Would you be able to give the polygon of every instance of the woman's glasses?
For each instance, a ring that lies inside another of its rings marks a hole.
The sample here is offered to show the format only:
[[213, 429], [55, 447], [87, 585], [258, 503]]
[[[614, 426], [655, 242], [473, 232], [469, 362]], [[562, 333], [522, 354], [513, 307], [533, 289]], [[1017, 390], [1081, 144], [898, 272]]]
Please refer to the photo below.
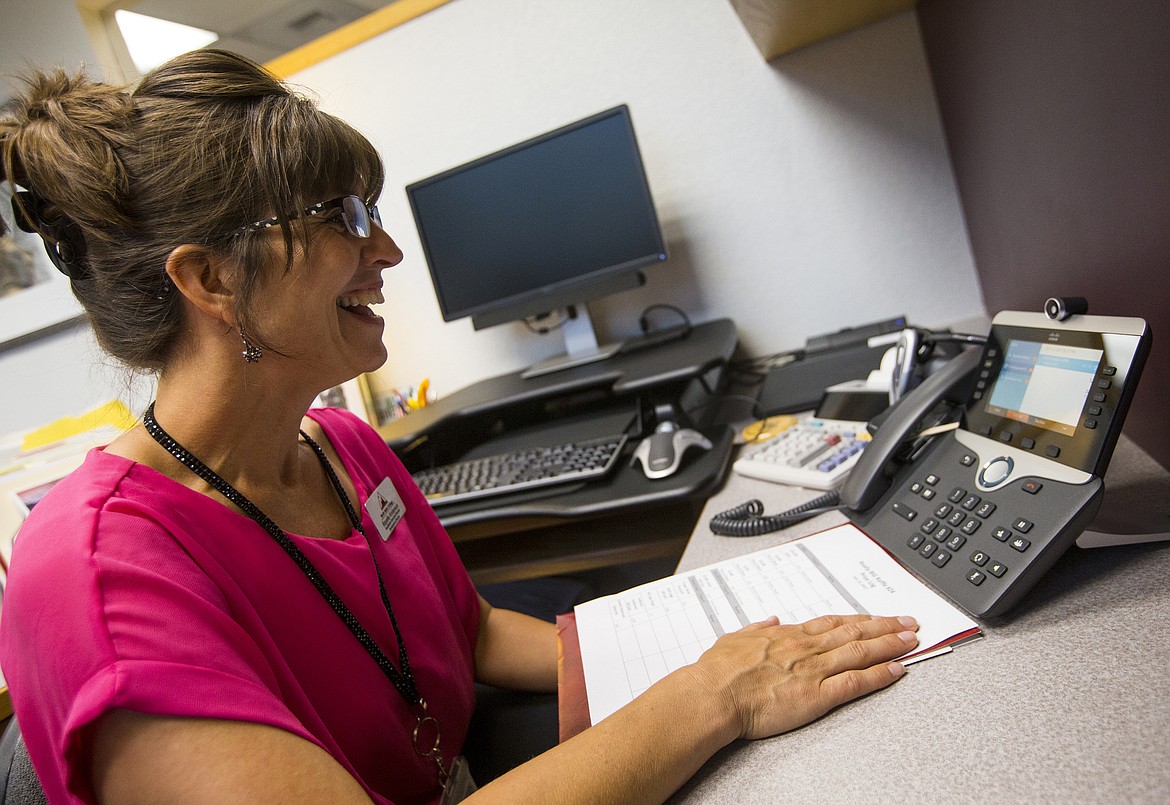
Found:
[[[381, 227], [381, 218], [376, 205], [369, 205], [357, 195], [347, 195], [316, 204], [303, 211], [299, 217], [320, 215], [334, 209], [340, 209], [342, 218], [347, 231], [355, 237], [363, 239], [371, 236], [374, 222]], [[281, 221], [277, 216], [246, 225], [237, 230], [237, 234], [262, 230], [278, 225]]]

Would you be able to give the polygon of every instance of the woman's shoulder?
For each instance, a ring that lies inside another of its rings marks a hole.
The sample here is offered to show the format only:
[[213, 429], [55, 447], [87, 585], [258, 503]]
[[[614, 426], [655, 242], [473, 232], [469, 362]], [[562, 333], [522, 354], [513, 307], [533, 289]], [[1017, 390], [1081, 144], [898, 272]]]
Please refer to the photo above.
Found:
[[137, 498], [145, 505], [161, 505], [168, 496], [166, 485], [153, 484], [140, 479], [127, 483], [139, 467], [135, 462], [99, 448], [89, 451], [79, 466], [61, 477], [47, 480], [44, 484], [52, 486], [35, 503], [17, 534], [13, 546], [14, 562], [18, 554], [74, 560], [87, 554], [86, 545], [92, 542], [99, 523], [106, 517], [111, 507], [122, 500]]
[[113, 496], [117, 495], [119, 487], [135, 465], [133, 461], [100, 448], [94, 448], [87, 453], [79, 466], [54, 478], [46, 478], [41, 490], [44, 494], [35, 501], [22, 528], [21, 533], [36, 529], [43, 524], [74, 521], [85, 513], [101, 510]]
[[[369, 423], [348, 410], [329, 407], [310, 408], [306, 419], [318, 428], [339, 454], [347, 455], [361, 465], [375, 464], [381, 467], [398, 465], [398, 460], [378, 433]], [[313, 428], [307, 429], [311, 436]]]
[[358, 437], [370, 432], [376, 436], [376, 431], [365, 421], [349, 410], [336, 407], [322, 406], [310, 408], [305, 417], [310, 423], [314, 423], [329, 435], [340, 434]]

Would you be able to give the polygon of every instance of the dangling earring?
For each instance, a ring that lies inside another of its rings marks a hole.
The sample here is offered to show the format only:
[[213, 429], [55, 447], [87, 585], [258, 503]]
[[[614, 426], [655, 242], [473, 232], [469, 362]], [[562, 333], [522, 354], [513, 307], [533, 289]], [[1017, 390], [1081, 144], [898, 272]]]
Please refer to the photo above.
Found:
[[241, 354], [247, 363], [255, 363], [259, 361], [263, 354], [261, 349], [251, 344], [241, 328], [239, 333], [244, 345], [244, 348]]

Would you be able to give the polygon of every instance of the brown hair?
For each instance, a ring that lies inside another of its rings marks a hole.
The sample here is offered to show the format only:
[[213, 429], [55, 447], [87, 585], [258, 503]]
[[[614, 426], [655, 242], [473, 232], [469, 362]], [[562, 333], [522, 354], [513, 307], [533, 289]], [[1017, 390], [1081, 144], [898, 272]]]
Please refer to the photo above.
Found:
[[159, 372], [171, 357], [182, 328], [180, 309], [164, 270], [168, 255], [178, 244], [202, 244], [235, 257], [244, 270], [235, 318], [254, 343], [271, 348], [249, 324], [252, 298], [261, 272], [274, 261], [271, 240], [239, 235], [241, 226], [277, 214], [290, 262], [295, 238], [308, 251], [308, 227], [301, 225], [294, 234], [292, 217], [332, 193], [358, 191], [371, 201], [381, 190], [384, 169], [376, 151], [361, 134], [294, 92], [254, 62], [230, 52], [204, 48], [178, 57], [148, 73], [132, 92], [57, 69], [26, 77], [27, 91], [6, 107], [11, 110], [0, 121], [0, 178], [25, 188], [41, 206], [29, 217], [50, 245], [62, 235], [61, 220], [82, 238], [83, 255], [70, 270], [72, 290], [86, 310], [98, 340], [109, 353], [131, 367]]

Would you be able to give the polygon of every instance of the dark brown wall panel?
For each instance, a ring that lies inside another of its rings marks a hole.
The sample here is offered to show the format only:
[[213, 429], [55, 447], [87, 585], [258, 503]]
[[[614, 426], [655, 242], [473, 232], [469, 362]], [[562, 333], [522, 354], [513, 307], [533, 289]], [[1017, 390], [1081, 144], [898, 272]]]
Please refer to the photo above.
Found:
[[1039, 310], [1044, 299], [1053, 295], [1085, 296], [1098, 314], [1142, 316], [1152, 324], [1156, 342], [1124, 431], [1164, 466], [1170, 468], [1170, 401], [1166, 396], [1170, 365], [1170, 3], [1164, 0], [924, 0], [917, 10], [975, 259], [989, 313], [1005, 309]]

